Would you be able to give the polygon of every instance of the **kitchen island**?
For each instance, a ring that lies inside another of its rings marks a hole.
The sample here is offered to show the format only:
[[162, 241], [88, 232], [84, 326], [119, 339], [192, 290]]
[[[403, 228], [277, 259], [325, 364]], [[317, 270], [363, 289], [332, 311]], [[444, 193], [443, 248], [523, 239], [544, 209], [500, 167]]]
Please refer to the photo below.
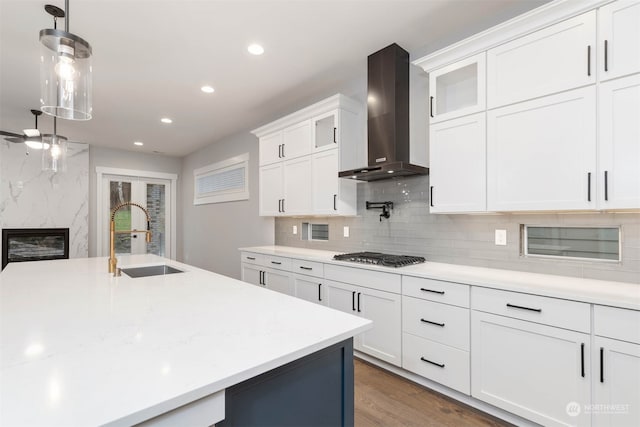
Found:
[[0, 425], [14, 426], [35, 425], [131, 425], [141, 423], [152, 425], [231, 425], [259, 420], [292, 424], [300, 421], [300, 416], [308, 417], [306, 424], [320, 423], [326, 408], [308, 408], [299, 414], [295, 413], [297, 405], [322, 404], [317, 394], [333, 395], [331, 412], [339, 416], [343, 425], [353, 424], [353, 402], [352, 337], [372, 326], [370, 321], [241, 282], [237, 280], [152, 255], [120, 257], [120, 267], [168, 264], [184, 272], [141, 278], [109, 277], [106, 258], [97, 258], [31, 262], [9, 264], [0, 277]]

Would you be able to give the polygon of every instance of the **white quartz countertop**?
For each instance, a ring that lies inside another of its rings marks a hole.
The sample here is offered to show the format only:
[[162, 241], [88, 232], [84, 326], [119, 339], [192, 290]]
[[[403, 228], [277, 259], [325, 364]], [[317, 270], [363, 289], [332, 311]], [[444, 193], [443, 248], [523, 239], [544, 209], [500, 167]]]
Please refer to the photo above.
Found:
[[333, 264], [356, 268], [360, 268], [466, 284], [497, 289], [527, 293], [584, 302], [640, 310], [640, 276], [637, 283], [618, 282], [515, 271], [430, 262], [398, 268], [377, 266], [345, 261], [337, 261], [332, 259], [337, 252], [280, 246], [243, 247], [239, 250], [277, 256], [281, 256]]
[[371, 327], [370, 321], [180, 263], [151, 255], [120, 257], [119, 267], [167, 263], [185, 272], [148, 278], [110, 277], [107, 272], [107, 258], [98, 258], [12, 263], [0, 274], [0, 426], [24, 426], [131, 425], [169, 411], [353, 336]]

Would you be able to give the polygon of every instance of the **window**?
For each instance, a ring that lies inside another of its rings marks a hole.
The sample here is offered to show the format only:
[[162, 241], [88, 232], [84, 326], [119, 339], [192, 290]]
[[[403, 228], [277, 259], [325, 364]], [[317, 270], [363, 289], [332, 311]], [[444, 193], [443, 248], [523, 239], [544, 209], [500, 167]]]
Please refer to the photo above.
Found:
[[524, 256], [555, 257], [573, 259], [584, 259], [606, 261], [620, 261], [620, 227], [564, 227], [532, 226], [522, 225]]
[[231, 201], [246, 200], [249, 198], [248, 180], [248, 168], [249, 153], [245, 154], [194, 170], [194, 205], [213, 203], [218, 203]]
[[302, 223], [302, 240], [314, 240], [329, 241], [329, 228], [328, 224]]

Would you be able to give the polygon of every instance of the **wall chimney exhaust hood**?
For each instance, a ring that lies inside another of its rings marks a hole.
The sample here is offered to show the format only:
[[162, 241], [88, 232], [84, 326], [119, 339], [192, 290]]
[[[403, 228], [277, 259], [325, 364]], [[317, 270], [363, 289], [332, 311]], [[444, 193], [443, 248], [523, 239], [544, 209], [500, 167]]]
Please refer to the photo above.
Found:
[[398, 176], [406, 176], [420, 174], [428, 174], [428, 168], [410, 162], [409, 83], [409, 53], [395, 43], [367, 57], [368, 59], [367, 126], [368, 140], [368, 166], [356, 169], [339, 172], [339, 177], [367, 181], [386, 179]]

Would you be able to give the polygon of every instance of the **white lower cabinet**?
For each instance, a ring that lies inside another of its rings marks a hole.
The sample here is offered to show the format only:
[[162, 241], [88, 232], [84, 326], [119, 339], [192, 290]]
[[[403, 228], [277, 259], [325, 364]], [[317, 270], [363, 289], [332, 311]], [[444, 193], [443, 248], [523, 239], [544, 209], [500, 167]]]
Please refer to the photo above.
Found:
[[326, 305], [326, 298], [322, 298], [325, 291], [323, 284], [323, 279], [316, 277], [297, 274], [292, 274], [291, 278], [293, 282], [294, 295], [299, 298], [322, 305]]
[[593, 403], [590, 409], [594, 426], [601, 427], [635, 427], [640, 425], [640, 311], [616, 308], [596, 305], [594, 309], [594, 332], [596, 336], [594, 340], [592, 369], [594, 373], [592, 381], [593, 387]]
[[545, 426], [590, 426], [590, 416], [583, 409], [590, 401], [590, 386], [592, 374], [590, 370], [590, 335], [573, 331], [472, 310], [471, 319], [471, 396]]
[[327, 306], [349, 313], [354, 314], [373, 321], [373, 328], [359, 335], [354, 338], [354, 348], [396, 366], [401, 366], [401, 295], [344, 283], [325, 280]]
[[279, 270], [265, 268], [263, 275], [263, 283], [262, 283], [265, 288], [269, 289], [289, 295], [294, 295], [294, 290], [291, 282], [290, 273]]
[[611, 427], [635, 427], [640, 426], [640, 345], [601, 337], [596, 337], [594, 341], [594, 352], [592, 373], [594, 372], [593, 385], [593, 403], [589, 409], [592, 414], [594, 426]]
[[262, 285], [262, 267], [254, 264], [242, 263], [241, 271], [242, 277], [242, 281], [252, 284], [257, 285]]

